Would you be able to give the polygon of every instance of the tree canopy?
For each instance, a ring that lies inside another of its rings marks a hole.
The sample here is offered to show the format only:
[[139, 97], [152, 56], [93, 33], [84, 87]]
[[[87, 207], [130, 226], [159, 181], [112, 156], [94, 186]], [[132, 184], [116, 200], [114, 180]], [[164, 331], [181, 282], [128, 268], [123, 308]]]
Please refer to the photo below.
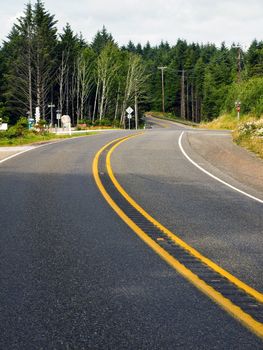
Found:
[[41, 118], [51, 121], [51, 111], [49, 106], [54, 104], [61, 113], [71, 115], [74, 125], [84, 119], [91, 122], [107, 120], [124, 124], [125, 109], [131, 104], [141, 114], [147, 110], [162, 110], [162, 90], [160, 66], [164, 66], [164, 91], [166, 111], [193, 121], [210, 120], [218, 116], [221, 112], [234, 110], [234, 101], [242, 99], [244, 103], [244, 111], [258, 115], [263, 114], [263, 41], [254, 40], [246, 52], [237, 45], [227, 48], [223, 42], [220, 48], [210, 44], [189, 43], [179, 38], [174, 46], [164, 41], [154, 47], [148, 42], [144, 45], [130, 41], [120, 48], [105, 26], [96, 33], [91, 43], [87, 43], [83, 37], [74, 33], [68, 22], [61, 33], [57, 32], [55, 16], [48, 11], [41, 0], [37, 0], [33, 6], [29, 2], [25, 7], [24, 13], [16, 22], [0, 49], [0, 103], [1, 115], [5, 113], [13, 124], [20, 116], [34, 116], [36, 107], [40, 109]]

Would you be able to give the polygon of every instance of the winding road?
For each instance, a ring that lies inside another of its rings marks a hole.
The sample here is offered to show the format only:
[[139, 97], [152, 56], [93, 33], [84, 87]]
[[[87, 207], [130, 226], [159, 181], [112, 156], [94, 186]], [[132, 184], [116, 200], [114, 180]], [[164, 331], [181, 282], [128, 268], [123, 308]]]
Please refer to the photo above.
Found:
[[72, 139], [32, 149], [0, 164], [0, 287], [0, 349], [244, 349], [263, 349], [263, 277], [262, 273], [263, 259], [263, 162], [248, 152], [233, 145], [229, 132], [195, 129], [164, 120], [148, 118], [147, 122], [151, 128], [142, 132], [126, 131], [110, 131], [97, 135]]

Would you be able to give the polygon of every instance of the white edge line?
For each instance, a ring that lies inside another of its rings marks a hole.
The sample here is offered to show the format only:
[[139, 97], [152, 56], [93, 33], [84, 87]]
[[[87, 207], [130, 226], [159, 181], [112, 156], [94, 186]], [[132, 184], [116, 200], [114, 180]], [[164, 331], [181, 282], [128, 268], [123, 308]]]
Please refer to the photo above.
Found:
[[8, 160], [20, 155], [29, 151], [33, 149], [39, 148], [37, 147], [33, 148], [29, 148], [25, 150], [19, 152], [5, 158], [1, 160], [0, 159], [0, 164], [3, 163]]
[[209, 172], [203, 168], [190, 158], [182, 146], [182, 139], [185, 132], [184, 130], [180, 135], [178, 142], [180, 149], [184, 156], [195, 166], [200, 170], [209, 176], [228, 187], [258, 202], [263, 204], [263, 200], [260, 199], [248, 193], [241, 190], [222, 180]]
[[68, 138], [51, 142], [36, 146], [28, 146], [32, 148], [29, 148], [20, 152], [16, 153], [1, 160], [0, 159], [0, 164], [5, 162], [6, 161], [18, 156], [29, 151], [30, 151], [46, 146], [52, 145], [60, 142], [69, 141], [80, 138], [83, 138], [83, 136], [78, 136], [76, 137]]

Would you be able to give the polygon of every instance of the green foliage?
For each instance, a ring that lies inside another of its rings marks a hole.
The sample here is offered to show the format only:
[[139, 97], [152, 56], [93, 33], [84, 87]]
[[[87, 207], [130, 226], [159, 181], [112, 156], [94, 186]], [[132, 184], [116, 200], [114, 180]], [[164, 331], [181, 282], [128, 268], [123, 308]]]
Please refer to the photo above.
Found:
[[[241, 113], [252, 113], [259, 117], [263, 112], [263, 89], [262, 85], [263, 67], [263, 42], [254, 40], [246, 53], [236, 47], [227, 48], [223, 42], [219, 48], [212, 44], [201, 45], [178, 39], [175, 45], [171, 46], [165, 41], [154, 47], [148, 42], [143, 46], [130, 41], [120, 49], [105, 27], [98, 31], [89, 46], [82, 36], [75, 35], [68, 22], [58, 36], [55, 16], [50, 14], [41, 0], [36, 0], [35, 4], [28, 3], [23, 14], [15, 23], [7, 39], [0, 50], [0, 117], [10, 117], [10, 123], [15, 124], [21, 114], [33, 117], [36, 106], [40, 107], [41, 118], [51, 120], [50, 109], [46, 106], [52, 102], [64, 114], [70, 115], [75, 126], [80, 119], [87, 118], [86, 124], [99, 120], [109, 119], [118, 123], [123, 121], [125, 110], [129, 105], [134, 106], [136, 95], [139, 105], [139, 115], [148, 110], [162, 110], [162, 91], [160, 66], [165, 66], [164, 79], [165, 111], [178, 116], [185, 110], [185, 120], [197, 122], [214, 119], [223, 112], [234, 113], [234, 101], [241, 100]], [[237, 60], [239, 53], [242, 83], [238, 84]]]
[[23, 137], [28, 133], [28, 123], [27, 118], [21, 117], [15, 125], [11, 127], [5, 132], [3, 136], [8, 138], [10, 139], [14, 138]]
[[108, 43], [112, 43], [113, 45], [114, 41], [113, 38], [111, 34], [107, 32], [107, 30], [104, 25], [102, 29], [102, 30], [97, 32], [95, 36], [91, 45], [91, 47], [98, 55]]
[[233, 138], [235, 142], [239, 145], [244, 147], [254, 152], [260, 156], [262, 159], [263, 157], [263, 118], [259, 118], [261, 119], [247, 121], [247, 122], [240, 123], [238, 127], [233, 134]]
[[257, 40], [254, 40], [251, 45], [248, 51], [246, 59], [247, 63], [247, 70], [249, 77], [255, 76], [259, 76], [259, 77], [263, 75], [263, 41], [258, 42]]
[[1, 101], [0, 104], [0, 121], [4, 123], [8, 123], [9, 122], [9, 118], [8, 114], [7, 109]]
[[250, 113], [254, 114], [256, 117], [260, 117], [263, 113], [263, 77], [255, 77], [248, 80], [244, 81], [240, 84], [234, 83], [229, 87], [227, 96], [225, 102], [225, 109], [229, 112], [235, 112], [235, 101], [240, 99], [241, 103], [241, 112], [245, 114]]
[[104, 118], [101, 120], [97, 119], [94, 124], [94, 126], [112, 126], [113, 123], [112, 120], [105, 118]]

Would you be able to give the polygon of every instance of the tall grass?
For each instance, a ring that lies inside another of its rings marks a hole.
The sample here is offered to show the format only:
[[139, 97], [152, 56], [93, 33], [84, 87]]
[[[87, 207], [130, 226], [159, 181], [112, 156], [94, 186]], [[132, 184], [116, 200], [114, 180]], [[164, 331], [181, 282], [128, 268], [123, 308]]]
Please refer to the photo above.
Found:
[[[199, 127], [204, 128], [216, 130], [217, 129], [232, 130], [233, 141], [237, 144], [255, 153], [263, 159], [263, 127], [262, 129], [263, 121], [263, 115], [260, 119], [252, 115], [242, 115], [239, 121], [236, 116], [229, 114], [225, 114], [210, 122], [206, 123], [201, 123]], [[262, 136], [261, 133], [261, 129], [262, 131]]]
[[200, 128], [215, 129], [234, 130], [241, 124], [246, 122], [255, 120], [256, 119], [254, 116], [250, 115], [244, 115], [240, 117], [240, 120], [238, 120], [237, 116], [232, 114], [224, 114], [210, 122], [202, 122], [199, 126]]

